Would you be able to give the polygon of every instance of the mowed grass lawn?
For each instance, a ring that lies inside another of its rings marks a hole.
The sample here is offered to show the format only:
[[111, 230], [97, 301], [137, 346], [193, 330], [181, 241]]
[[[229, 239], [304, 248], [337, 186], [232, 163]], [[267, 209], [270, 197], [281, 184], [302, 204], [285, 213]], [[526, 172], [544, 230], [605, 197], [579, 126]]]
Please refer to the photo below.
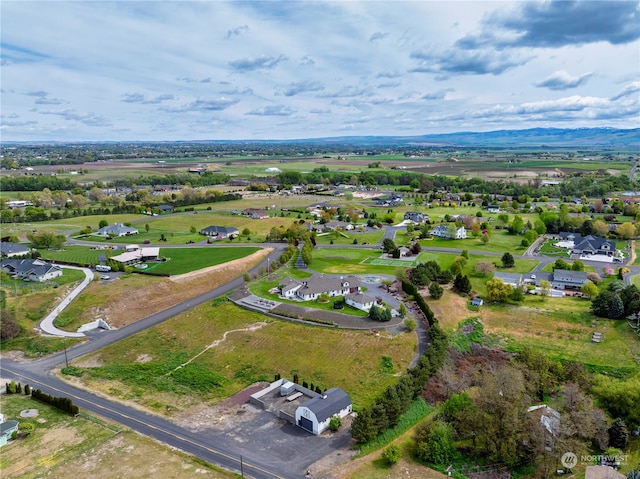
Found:
[[152, 272], [155, 274], [164, 274], [177, 275], [224, 263], [248, 256], [261, 249], [257, 247], [223, 247], [219, 248], [212, 247], [208, 248], [160, 248], [160, 255], [168, 261], [151, 265], [146, 271]]
[[[356, 407], [368, 406], [377, 395], [397, 380], [396, 374], [405, 371], [413, 356], [417, 342], [415, 334], [409, 333], [393, 336], [302, 325], [273, 319], [238, 307], [228, 302], [217, 301], [202, 305], [145, 331], [116, 343], [73, 363], [90, 387], [169, 415], [200, 403], [217, 403], [257, 381], [272, 381], [276, 372], [291, 379], [296, 372], [300, 379], [324, 388], [340, 387], [348, 391]], [[382, 356], [392, 357], [393, 372], [385, 371]], [[192, 359], [186, 367], [175, 369]]]
[[[624, 320], [615, 321], [595, 317], [589, 311], [590, 303], [587, 299], [570, 297], [560, 298], [542, 298], [537, 296], [527, 295], [521, 305], [486, 304], [477, 311], [472, 311], [469, 307], [469, 300], [449, 291], [439, 300], [427, 300], [430, 306], [443, 327], [448, 331], [455, 331], [459, 323], [465, 319], [475, 317], [480, 318], [487, 332], [500, 338], [510, 349], [517, 349], [528, 346], [552, 358], [582, 362], [596, 370], [613, 369], [628, 371], [640, 371], [640, 342]], [[603, 333], [604, 339], [601, 343], [592, 343], [591, 337], [594, 330]]]
[[[161, 263], [148, 263], [148, 268], [139, 272], [152, 272], [156, 274], [162, 274], [177, 275], [220, 264], [245, 257], [259, 250], [261, 248], [245, 246], [216, 248], [215, 246], [199, 248], [160, 248], [160, 255], [168, 260]], [[41, 250], [42, 258], [52, 261], [61, 261], [84, 265], [92, 265], [97, 264], [101, 254], [105, 254], [105, 250], [94, 250], [87, 246], [68, 246], [63, 250], [57, 251]], [[113, 254], [118, 254], [122, 251], [116, 250]]]

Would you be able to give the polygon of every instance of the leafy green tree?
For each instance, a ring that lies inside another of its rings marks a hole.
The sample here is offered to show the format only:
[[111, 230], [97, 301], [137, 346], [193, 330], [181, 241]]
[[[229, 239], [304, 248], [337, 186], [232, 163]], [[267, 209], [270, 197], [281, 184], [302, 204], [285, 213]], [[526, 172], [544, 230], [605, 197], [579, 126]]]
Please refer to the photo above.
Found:
[[65, 236], [61, 234], [57, 234], [52, 231], [45, 230], [38, 232], [28, 232], [26, 235], [27, 237], [34, 247], [40, 248], [51, 249], [57, 249], [61, 247], [66, 240]]
[[515, 260], [512, 254], [508, 252], [505, 252], [502, 256], [501, 260], [504, 268], [511, 268], [515, 266]]
[[512, 293], [510, 297], [511, 300], [516, 302], [520, 302], [524, 301], [525, 297], [524, 289], [520, 286], [519, 286], [515, 288], [514, 287]]
[[504, 302], [508, 298], [512, 295], [513, 291], [513, 287], [509, 284], [505, 284], [503, 280], [499, 278], [495, 278], [487, 281], [486, 285], [488, 298], [492, 301]]
[[629, 441], [629, 432], [627, 427], [623, 420], [619, 418], [616, 418], [608, 430], [609, 442], [609, 446], [624, 450], [626, 449]]
[[387, 253], [387, 254], [392, 252], [393, 250], [397, 249], [397, 247], [393, 240], [389, 238], [385, 238], [383, 241], [382, 246], [383, 252]]
[[404, 303], [400, 303], [399, 310], [399, 314], [401, 318], [405, 318], [407, 314], [407, 309]]
[[443, 421], [435, 421], [431, 424], [419, 428], [415, 438], [416, 446], [416, 455], [422, 460], [428, 463], [438, 465], [447, 465], [451, 463], [456, 455], [456, 450], [454, 442], [454, 432], [452, 426]]
[[400, 460], [401, 456], [401, 451], [400, 447], [396, 444], [392, 444], [385, 449], [382, 454], [382, 459], [389, 465], [396, 464]]
[[614, 293], [608, 290], [606, 290], [599, 293], [592, 301], [591, 306], [591, 310], [594, 315], [605, 318], [609, 317], [609, 309], [611, 301], [614, 295]]
[[101, 220], [100, 220], [98, 224], [98, 228], [103, 228], [107, 226], [109, 224], [107, 220], [103, 219]]
[[571, 270], [574, 271], [584, 271], [584, 263], [581, 261], [576, 259], [573, 263], [571, 267]]
[[467, 275], [458, 274], [454, 280], [454, 284], [453, 285], [456, 290], [464, 294], [471, 292], [472, 286], [470, 281]]
[[406, 317], [403, 322], [403, 323], [409, 332], [411, 332], [415, 330], [416, 328], [416, 323], [415, 319], [408, 317]]
[[29, 437], [35, 430], [35, 425], [31, 422], [20, 422], [19, 427], [19, 429], [24, 437]]
[[640, 373], [627, 378], [616, 378], [600, 375], [595, 378], [592, 390], [594, 396], [604, 409], [608, 412], [611, 417], [619, 418], [623, 420], [629, 429], [633, 430], [640, 426], [640, 408], [637, 407], [640, 402]]
[[429, 293], [431, 298], [435, 300], [440, 299], [442, 296], [444, 291], [442, 287], [436, 282], [432, 282], [434, 283], [431, 283], [428, 289], [429, 289]]
[[580, 290], [582, 294], [590, 298], [591, 298], [598, 294], [598, 287], [591, 281], [587, 281], [581, 286]]
[[513, 235], [516, 235], [521, 234], [522, 230], [523, 230], [525, 225], [523, 220], [519, 215], [515, 215], [515, 216], [511, 225], [509, 229], [509, 233]]
[[539, 284], [540, 290], [540, 295], [544, 297], [545, 298], [550, 296], [552, 287], [550, 282], [547, 280], [541, 280]]
[[330, 420], [329, 425], [329, 429], [334, 432], [339, 430], [342, 425], [342, 419], [337, 415], [333, 415]]
[[612, 298], [609, 307], [609, 319], [620, 319], [624, 317], [624, 305], [619, 295], [615, 294]]

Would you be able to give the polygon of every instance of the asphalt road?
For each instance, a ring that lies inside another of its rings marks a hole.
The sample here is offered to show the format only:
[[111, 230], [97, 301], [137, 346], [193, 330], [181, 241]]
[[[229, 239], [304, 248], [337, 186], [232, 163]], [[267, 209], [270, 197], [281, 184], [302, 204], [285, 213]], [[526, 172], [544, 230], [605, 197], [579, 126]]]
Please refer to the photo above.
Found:
[[112, 420], [135, 431], [177, 448], [211, 463], [216, 464], [228, 470], [240, 473], [242, 460], [242, 469], [246, 477], [252, 477], [258, 479], [269, 479], [293, 477], [290, 468], [285, 465], [277, 468], [272, 464], [269, 469], [253, 462], [245, 450], [244, 457], [240, 451], [223, 448], [216, 437], [193, 433], [158, 416], [150, 415], [122, 404], [95, 395], [74, 387], [45, 372], [29, 371], [34, 363], [17, 363], [3, 359], [2, 371], [3, 377], [12, 377], [24, 384], [28, 384], [33, 388], [38, 388], [50, 394], [69, 397], [78, 407]]

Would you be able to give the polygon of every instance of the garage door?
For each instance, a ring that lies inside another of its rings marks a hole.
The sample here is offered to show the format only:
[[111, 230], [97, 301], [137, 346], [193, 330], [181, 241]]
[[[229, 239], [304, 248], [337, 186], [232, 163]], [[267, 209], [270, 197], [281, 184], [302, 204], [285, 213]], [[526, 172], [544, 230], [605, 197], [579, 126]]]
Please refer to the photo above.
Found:
[[313, 433], [313, 425], [312, 421], [306, 418], [302, 417], [300, 417], [299, 422], [299, 426], [300, 426], [309, 431]]

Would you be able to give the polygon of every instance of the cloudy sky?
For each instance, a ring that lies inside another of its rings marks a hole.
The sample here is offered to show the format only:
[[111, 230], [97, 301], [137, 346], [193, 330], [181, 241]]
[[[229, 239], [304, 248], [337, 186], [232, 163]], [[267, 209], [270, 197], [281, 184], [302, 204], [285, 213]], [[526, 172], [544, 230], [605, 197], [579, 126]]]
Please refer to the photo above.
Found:
[[633, 1], [471, 1], [332, 1], [328, 2], [120, 1], [29, 1], [4, 0], [1, 4], [1, 139], [78, 141], [123, 140], [280, 139], [359, 135], [399, 135], [544, 127], [609, 127], [634, 128], [640, 127], [640, 3]]

